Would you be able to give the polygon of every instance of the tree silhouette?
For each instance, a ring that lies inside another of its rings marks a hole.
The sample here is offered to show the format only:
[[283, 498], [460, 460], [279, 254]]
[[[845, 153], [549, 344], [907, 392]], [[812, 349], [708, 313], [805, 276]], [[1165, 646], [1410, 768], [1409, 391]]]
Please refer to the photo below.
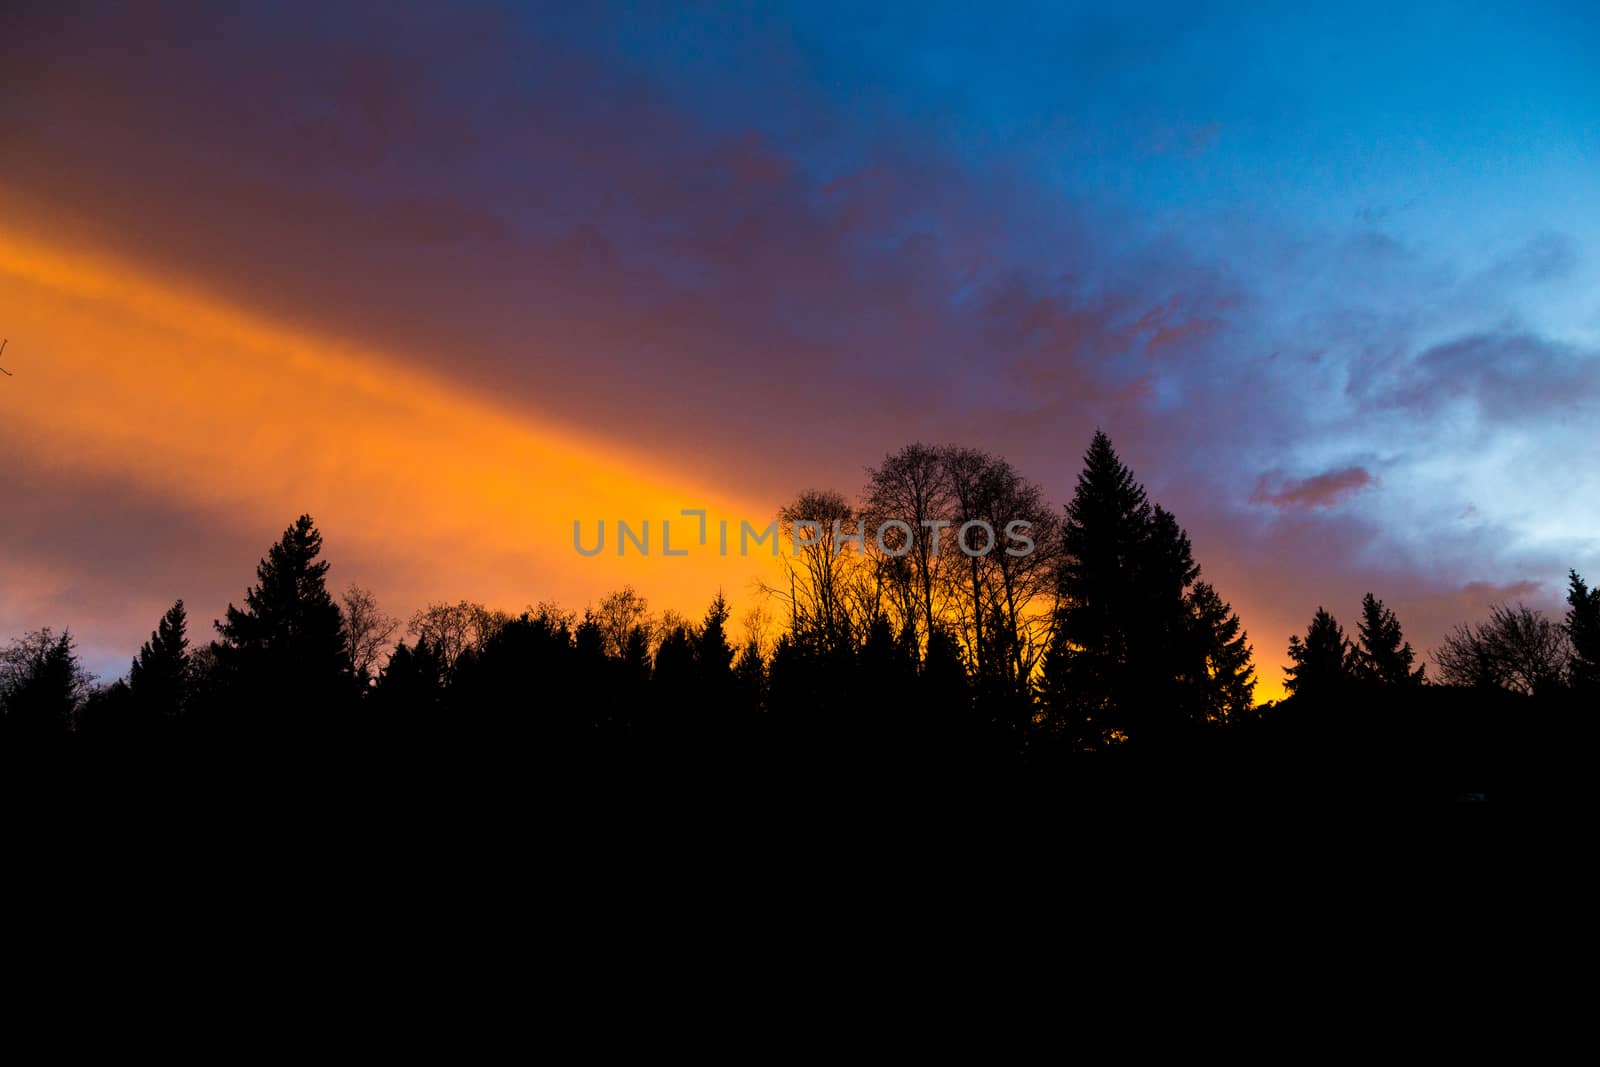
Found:
[[1149, 744], [1170, 744], [1179, 730], [1213, 717], [1219, 690], [1207, 657], [1231, 673], [1233, 702], [1242, 703], [1248, 672], [1248, 647], [1229, 623], [1225, 604], [1207, 602], [1202, 616], [1191, 598], [1199, 573], [1187, 534], [1169, 511], [1151, 504], [1144, 489], [1118, 457], [1107, 434], [1095, 432], [1063, 526], [1059, 611], [1053, 645], [1042, 675], [1040, 691], [1055, 727], [1079, 738], [1083, 748], [1097, 748], [1110, 740], [1133, 737]]
[[853, 532], [859, 516], [846, 498], [835, 491], [809, 490], [779, 510], [780, 557], [786, 573], [786, 587], [769, 588], [767, 592], [790, 604], [791, 627], [835, 646], [847, 645], [852, 638], [850, 611], [852, 566], [861, 556], [842, 549], [836, 534], [845, 535]]
[[755, 639], [750, 639], [741, 649], [733, 665], [733, 685], [736, 701], [740, 708], [752, 715], [760, 715], [768, 709], [768, 671], [759, 644]]
[[725, 632], [731, 609], [720, 589], [709, 606], [701, 623], [691, 634], [693, 651], [695, 684], [691, 700], [699, 709], [697, 727], [711, 733], [715, 743], [729, 744], [748, 723], [742, 721], [734, 701], [734, 678], [732, 666], [735, 653]]
[[1251, 647], [1239, 617], [1208, 583], [1198, 582], [1190, 592], [1189, 603], [1193, 617], [1195, 660], [1195, 685], [1200, 695], [1200, 706], [1204, 719], [1215, 722], [1237, 721], [1252, 708], [1255, 679]]
[[1496, 604], [1487, 620], [1480, 624], [1460, 624], [1447, 635], [1433, 654], [1443, 680], [1450, 684], [1502, 690], [1536, 696], [1554, 692], [1562, 687], [1569, 669], [1569, 648], [1564, 630], [1541, 612], [1519, 603], [1515, 608]]
[[664, 631], [655, 654], [652, 677], [652, 690], [654, 697], [653, 719], [648, 727], [657, 737], [674, 738], [688, 731], [700, 732], [701, 723], [688, 721], [699, 679], [699, 666], [696, 655], [696, 636], [692, 627], [685, 623], [671, 623]]
[[[1058, 565], [1059, 521], [1038, 487], [1027, 481], [1004, 459], [971, 447], [945, 446], [937, 451], [948, 488], [948, 509], [941, 517], [950, 523], [941, 544], [939, 575], [945, 588], [943, 621], [959, 638], [982, 689], [1010, 704], [1026, 702], [1030, 681], [1053, 628]], [[1028, 524], [1018, 530], [1033, 542], [1026, 555], [1012, 555], [1008, 529], [1014, 521]], [[968, 546], [975, 554], [963, 553], [960, 537], [966, 523], [983, 524], [970, 527]], [[992, 536], [994, 544], [988, 553], [976, 554]]]
[[1129, 721], [1130, 731], [1167, 733], [1205, 718], [1204, 691], [1196, 686], [1192, 670], [1196, 622], [1189, 600], [1190, 588], [1199, 575], [1188, 536], [1171, 513], [1158, 505], [1152, 507], [1150, 527], [1135, 570], [1139, 596], [1128, 627], [1135, 638], [1130, 663], [1135, 669], [1131, 679], [1132, 702], [1143, 722]]
[[652, 670], [651, 641], [649, 630], [641, 624], [633, 626], [628, 632], [620, 655], [616, 659], [616, 698], [619, 705], [618, 726], [627, 730], [637, 729], [641, 712], [647, 701]]
[[341, 598], [343, 622], [347, 652], [355, 675], [363, 690], [375, 680], [382, 657], [401, 622], [381, 610], [373, 593], [368, 589], [353, 584], [346, 589]]
[[889, 455], [878, 467], [868, 469], [868, 483], [864, 514], [873, 534], [890, 519], [907, 524], [910, 532], [892, 526], [885, 534], [885, 545], [899, 556], [880, 556], [886, 582], [923, 640], [934, 630], [936, 616], [942, 615], [936, 585], [941, 556], [934, 545], [945, 551], [950, 534], [927, 524], [948, 520], [952, 496], [945, 459], [937, 448], [917, 442]]
[[970, 680], [958, 643], [942, 626], [936, 625], [927, 642], [918, 691], [921, 732], [927, 734], [927, 742], [942, 759], [952, 759], [965, 748], [984, 740], [975, 715]]
[[326, 589], [327, 562], [320, 559], [322, 539], [309, 515], [299, 516], [257, 566], [257, 584], [247, 590], [243, 609], [229, 604], [225, 618], [215, 624], [220, 639], [216, 647], [218, 669], [222, 672], [228, 699], [262, 726], [288, 726], [291, 722], [277, 722], [345, 706], [356, 686], [339, 608]]
[[1600, 588], [1590, 589], [1574, 569], [1569, 574], [1568, 610], [1564, 626], [1571, 648], [1569, 682], [1574, 690], [1587, 695], [1600, 694]]
[[1353, 676], [1354, 650], [1343, 629], [1332, 615], [1319, 606], [1303, 641], [1297, 636], [1290, 636], [1288, 654], [1294, 665], [1286, 669], [1286, 687], [1291, 694], [1318, 697], [1326, 697], [1342, 693]]
[[374, 721], [379, 728], [393, 728], [415, 733], [436, 722], [444, 709], [446, 668], [443, 659], [426, 639], [419, 639], [411, 647], [402, 641], [397, 643], [380, 673], [372, 694]]
[[731, 610], [723, 593], [719, 591], [708, 608], [705, 616], [694, 637], [695, 655], [700, 675], [700, 684], [710, 692], [721, 693], [730, 677], [734, 652], [727, 637], [726, 626]]
[[[1027, 698], [1033, 679], [1052, 638], [1057, 615], [1062, 521], [1056, 508], [1047, 503], [1042, 488], [1022, 477], [1010, 464], [997, 458], [987, 467], [986, 518], [1002, 538], [1004, 546], [987, 556], [990, 613], [992, 617], [990, 645], [1003, 657], [993, 665], [1004, 672], [1004, 681], [1019, 701]], [[1031, 549], [1014, 556], [1007, 529], [1014, 520], [1029, 524], [1017, 532], [1031, 540]]]
[[643, 628], [648, 646], [649, 628], [648, 601], [635, 590], [633, 586], [627, 585], [603, 598], [595, 612], [597, 624], [600, 628], [606, 654], [613, 657], [623, 657], [630, 638], [634, 630]]
[[909, 636], [909, 631], [901, 635], [895, 633], [887, 615], [880, 613], [871, 622], [857, 657], [857, 674], [854, 691], [857, 698], [856, 737], [879, 753], [889, 750], [912, 727], [911, 700], [914, 693], [918, 666], [915, 648], [901, 638]]
[[1151, 510], [1144, 489], [1117, 456], [1106, 433], [1097, 431], [1087, 452], [1072, 501], [1066, 507], [1061, 575], [1061, 609], [1046, 687], [1056, 715], [1068, 724], [1087, 724], [1090, 735], [1126, 725], [1123, 705], [1141, 685], [1136, 666], [1140, 603], [1138, 568], [1150, 532]]
[[158, 720], [175, 718], [183, 714], [189, 703], [191, 676], [186, 610], [180, 598], [164, 615], [149, 640], [143, 644], [130, 667], [128, 685], [131, 698], [140, 715]]
[[457, 603], [431, 603], [414, 614], [408, 625], [409, 635], [427, 641], [444, 662], [448, 671], [452, 669], [465, 653], [479, 653], [496, 633], [512, 619], [506, 613], [493, 610], [480, 603], [463, 600]]
[[501, 625], [478, 650], [464, 651], [450, 670], [450, 700], [453, 715], [462, 720], [458, 728], [495, 746], [536, 745], [556, 752], [573, 743], [587, 740], [594, 730], [597, 709], [591, 694], [583, 691], [576, 666], [571, 616], [546, 603]]
[[[1041, 560], [1018, 565], [961, 555], [948, 528], [949, 563], [933, 563], [930, 586], [884, 551], [839, 551], [833, 529], [820, 527], [795, 566], [791, 624], [764, 656], [764, 611], [754, 611], [738, 654], [728, 632], [729, 603], [719, 590], [697, 623], [668, 608], [652, 620], [643, 597], [627, 587], [580, 616], [547, 602], [514, 617], [472, 602], [430, 604], [413, 619], [414, 641], [377, 654], [374, 638], [394, 626], [353, 586], [343, 613], [328, 595], [320, 534], [302, 515], [260, 561], [241, 608], [230, 605], [215, 642], [191, 649], [182, 600], [166, 613], [132, 662], [127, 681], [92, 689], [66, 633], [37, 630], [0, 650], [0, 734], [11, 752], [18, 741], [56, 736], [67, 749], [109, 740], [208, 744], [235, 726], [270, 744], [223, 745], [215, 765], [233, 770], [261, 752], [277, 768], [300, 755], [339, 752], [341, 768], [401, 767], [443, 787], [512, 788], [531, 757], [540, 781], [625, 765], [692, 781], [708, 773], [786, 771], [878, 781], [906, 772], [959, 783], [993, 768], [1045, 772], [1071, 751], [1071, 784], [1094, 780], [1093, 768], [1117, 767], [1142, 793], [1252, 780], [1312, 796], [1358, 784], [1391, 796], [1444, 794], [1544, 760], [1551, 781], [1586, 780], [1575, 761], [1588, 751], [1586, 717], [1543, 714], [1547, 709], [1593, 704], [1600, 597], [1572, 572], [1564, 625], [1523, 606], [1495, 608], [1486, 622], [1458, 627], [1435, 654], [1445, 685], [1428, 687], [1394, 612], [1367, 593], [1355, 645], [1324, 608], [1289, 643], [1292, 714], [1252, 711], [1252, 651], [1238, 614], [1206, 581], [1178, 518], [1152, 501], [1099, 432], [1058, 529], [1039, 521]], [[1043, 515], [1042, 494], [997, 458], [974, 449], [922, 449], [888, 459], [944, 481], [921, 505], [938, 522]], [[785, 521], [862, 513], [838, 494], [803, 494]], [[1346, 715], [1352, 705], [1384, 715]], [[378, 676], [363, 689], [361, 666]]]
[[1370, 683], [1393, 686], [1421, 685], [1424, 680], [1425, 666], [1413, 667], [1415, 655], [1409, 643], [1404, 641], [1401, 626], [1395, 614], [1370, 592], [1363, 599], [1361, 621], [1358, 626], [1358, 641], [1356, 649], [1355, 670], [1358, 677]]
[[81, 668], [70, 632], [64, 631], [57, 637], [48, 627], [28, 633], [0, 650], [0, 721], [6, 734], [16, 740], [34, 740], [54, 736], [64, 736], [72, 730], [76, 713], [88, 695], [92, 679]]

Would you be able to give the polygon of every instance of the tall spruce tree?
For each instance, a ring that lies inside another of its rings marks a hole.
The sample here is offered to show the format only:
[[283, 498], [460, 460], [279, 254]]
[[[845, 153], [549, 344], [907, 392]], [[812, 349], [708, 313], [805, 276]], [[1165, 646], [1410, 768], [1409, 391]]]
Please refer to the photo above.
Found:
[[702, 624], [693, 635], [695, 658], [701, 677], [701, 684], [706, 687], [708, 697], [725, 691], [731, 672], [731, 665], [735, 654], [727, 636], [727, 624], [730, 614], [730, 608], [723, 593], [719, 590], [708, 608]]
[[1150, 527], [1136, 575], [1142, 608], [1133, 621], [1140, 640], [1135, 644], [1138, 683], [1137, 706], [1144, 731], [1168, 729], [1205, 718], [1203, 689], [1192, 684], [1189, 650], [1194, 647], [1195, 619], [1187, 596], [1201, 569], [1193, 560], [1191, 542], [1173, 514], [1158, 505], [1152, 507]]
[[1342, 628], [1331, 614], [1319, 606], [1303, 640], [1297, 636], [1291, 636], [1288, 653], [1293, 665], [1286, 669], [1286, 687], [1291, 694], [1321, 697], [1338, 693], [1352, 679], [1353, 649]]
[[1070, 732], [1082, 726], [1090, 734], [1128, 725], [1123, 714], [1128, 697], [1139, 688], [1134, 666], [1143, 598], [1136, 595], [1139, 566], [1149, 535], [1152, 513], [1143, 488], [1117, 456], [1106, 433], [1097, 430], [1087, 454], [1072, 501], [1066, 506], [1060, 593], [1062, 604], [1047, 684], [1047, 697], [1056, 704], [1054, 711]]
[[1568, 611], [1564, 625], [1571, 647], [1569, 666], [1569, 683], [1575, 691], [1591, 695], [1600, 693], [1600, 587], [1591, 590], [1575, 570], [1569, 573]]
[[1200, 695], [1199, 711], [1207, 721], [1224, 722], [1235, 721], [1252, 708], [1255, 680], [1251, 647], [1239, 617], [1208, 583], [1198, 582], [1188, 596], [1194, 627], [1195, 672], [1194, 683]]
[[287, 718], [345, 707], [357, 692], [339, 608], [326, 587], [327, 561], [321, 560], [322, 538], [308, 515], [302, 515], [290, 526], [257, 567], [257, 584], [246, 591], [244, 608], [228, 605], [225, 619], [215, 624], [221, 639], [216, 648], [218, 666], [224, 675], [230, 703], [250, 710]]
[[1391, 686], [1407, 686], [1422, 685], [1426, 666], [1413, 667], [1415, 655], [1409, 643], [1404, 640], [1401, 626], [1394, 612], [1369, 592], [1363, 599], [1361, 621], [1358, 626], [1358, 640], [1355, 652], [1355, 671], [1358, 677], [1367, 682]]
[[1087, 747], [1096, 747], [1112, 732], [1155, 744], [1186, 725], [1216, 717], [1211, 709], [1221, 697], [1205, 663], [1208, 654], [1228, 659], [1226, 679], [1234, 704], [1248, 703], [1249, 653], [1225, 604], [1206, 602], [1202, 613], [1191, 596], [1200, 572], [1188, 537], [1171, 512], [1149, 502], [1145, 491], [1116, 454], [1106, 433], [1095, 433], [1072, 501], [1067, 505], [1056, 634], [1042, 674], [1040, 693], [1048, 720]]
[[130, 668], [128, 684], [132, 705], [142, 720], [170, 719], [182, 715], [188, 704], [191, 673], [186, 610], [180, 598], [164, 615], [149, 640], [142, 645]]

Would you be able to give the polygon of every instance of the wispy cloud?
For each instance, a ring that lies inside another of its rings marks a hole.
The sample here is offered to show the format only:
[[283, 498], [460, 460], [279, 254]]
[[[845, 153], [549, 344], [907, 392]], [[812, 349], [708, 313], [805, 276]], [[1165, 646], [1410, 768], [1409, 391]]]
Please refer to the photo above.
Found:
[[1352, 466], [1300, 479], [1287, 479], [1279, 472], [1271, 472], [1262, 476], [1251, 496], [1251, 502], [1284, 509], [1330, 508], [1377, 481], [1368, 470], [1360, 466]]

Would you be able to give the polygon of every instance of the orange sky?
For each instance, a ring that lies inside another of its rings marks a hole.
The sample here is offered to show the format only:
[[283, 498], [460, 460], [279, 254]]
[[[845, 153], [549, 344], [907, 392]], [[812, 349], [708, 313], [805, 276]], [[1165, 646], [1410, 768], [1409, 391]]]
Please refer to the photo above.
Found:
[[[751, 602], [752, 583], [771, 559], [717, 558], [716, 519], [768, 521], [777, 502], [739, 500], [683, 471], [668, 470], [590, 437], [541, 423], [480, 394], [367, 351], [290, 329], [212, 300], [184, 285], [99, 256], [51, 248], [0, 230], [0, 305], [5, 307], [12, 377], [0, 392], [0, 443], [10, 460], [66, 481], [86, 479], [126, 486], [146, 497], [254, 534], [262, 550], [298, 512], [310, 512], [323, 530], [335, 587], [355, 578], [375, 588], [389, 610], [405, 615], [426, 600], [472, 598], [512, 610], [547, 598], [577, 608], [623, 583], [634, 583], [659, 607], [699, 616], [715, 589], [724, 588], [738, 613]], [[0, 610], [26, 618], [76, 578], [15, 557], [7, 560]], [[660, 556], [660, 521], [687, 507], [707, 508], [713, 525], [710, 546], [693, 545], [697, 520], [680, 517], [673, 527], [673, 546], [692, 548], [685, 558]], [[651, 522], [653, 556], [615, 556], [614, 521]], [[150, 601], [135, 605], [101, 604], [101, 614], [126, 618], [128, 654], [153, 620]], [[572, 548], [572, 521], [582, 519], [588, 544], [598, 519], [607, 521], [607, 550], [596, 558], [581, 558]], [[252, 576], [253, 557], [233, 561], [239, 593]], [[193, 603], [198, 619], [209, 619], [223, 604]]]
[[[779, 502], [739, 499], [684, 472], [525, 412], [374, 351], [302, 332], [217, 301], [182, 280], [156, 277], [104, 255], [46, 245], [33, 236], [0, 230], [0, 298], [13, 344], [7, 356], [15, 375], [0, 392], [0, 442], [11, 462], [59, 481], [118, 485], [181, 514], [198, 515], [258, 546], [246, 557], [205, 560], [203, 565], [235, 575], [226, 597], [238, 599], [262, 550], [297, 513], [311, 512], [324, 532], [334, 588], [355, 580], [375, 589], [389, 611], [404, 616], [428, 600], [469, 598], [512, 610], [546, 599], [577, 608], [628, 582], [642, 590], [654, 607], [699, 616], [713, 591], [723, 588], [738, 615], [759, 599], [755, 585], [774, 573], [771, 558], [718, 557], [717, 521], [767, 523]], [[52, 618], [80, 576], [38, 560], [5, 559], [0, 611], [12, 618], [79, 627], [109, 664], [131, 653], [163, 606], [179, 595], [189, 599], [200, 641], [225, 600], [131, 580], [118, 602], [97, 601], [95, 620]], [[673, 546], [691, 549], [685, 558], [660, 555], [660, 522], [687, 507], [709, 510], [711, 544], [694, 545], [696, 519], [677, 519]], [[615, 555], [615, 519], [651, 521], [653, 556]], [[589, 559], [572, 550], [573, 519], [582, 519], [587, 544], [601, 518], [607, 525], [606, 551]], [[1281, 697], [1280, 670], [1266, 665], [1257, 699]], [[129, 549], [133, 565], [159, 546]]]

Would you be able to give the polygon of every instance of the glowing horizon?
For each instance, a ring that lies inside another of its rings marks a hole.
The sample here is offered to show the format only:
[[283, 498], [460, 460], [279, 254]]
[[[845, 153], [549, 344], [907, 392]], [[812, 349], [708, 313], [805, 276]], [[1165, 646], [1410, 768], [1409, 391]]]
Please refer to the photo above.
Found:
[[95, 670], [114, 676], [175, 597], [193, 606], [198, 630], [249, 584], [254, 562], [294, 516], [310, 512], [326, 536], [334, 586], [359, 581], [399, 616], [433, 600], [473, 599], [510, 610], [547, 598], [576, 609], [627, 582], [661, 608], [697, 617], [720, 586], [742, 612], [758, 561], [577, 554], [570, 523], [673, 518], [688, 507], [758, 524], [798, 492], [819, 487], [857, 499], [865, 467], [910, 442], [966, 444], [1005, 457], [1058, 507], [1069, 500], [1089, 437], [1103, 427], [1140, 482], [1188, 529], [1202, 572], [1250, 631], [1262, 700], [1281, 696], [1286, 644], [1322, 605], [1350, 629], [1367, 590], [1393, 607], [1418, 653], [1499, 600], [1560, 611], [1568, 568], [1600, 576], [1600, 443], [1588, 425], [1600, 396], [1600, 233], [1593, 11], [1504, 5], [1458, 12], [1348, 4], [1335, 13], [1156, 6], [1114, 14], [1070, 3], [1020, 19], [929, 5], [907, 21], [821, 4], [777, 4], [756, 14], [592, 8], [554, 18], [537, 4], [394, 13], [287, 1], [265, 7], [23, 6], [1, 34], [0, 337], [10, 337], [0, 384], [0, 640], [41, 625], [78, 631]]

